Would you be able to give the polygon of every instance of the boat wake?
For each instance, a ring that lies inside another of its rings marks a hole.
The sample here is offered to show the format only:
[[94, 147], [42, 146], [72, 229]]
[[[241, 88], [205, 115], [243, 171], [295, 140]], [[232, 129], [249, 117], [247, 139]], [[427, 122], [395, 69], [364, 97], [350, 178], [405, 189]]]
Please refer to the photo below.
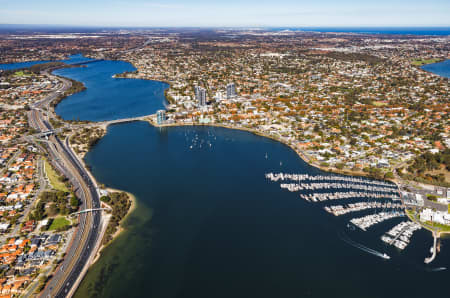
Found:
[[363, 251], [376, 256], [380, 257], [384, 259], [390, 259], [390, 255], [389, 257], [386, 253], [382, 253], [367, 247], [361, 244], [356, 242], [351, 239], [344, 233], [342, 234], [340, 238], [345, 242], [350, 245]]
[[429, 269], [430, 272], [437, 272], [447, 270], [447, 268], [445, 267], [439, 267], [437, 268]]

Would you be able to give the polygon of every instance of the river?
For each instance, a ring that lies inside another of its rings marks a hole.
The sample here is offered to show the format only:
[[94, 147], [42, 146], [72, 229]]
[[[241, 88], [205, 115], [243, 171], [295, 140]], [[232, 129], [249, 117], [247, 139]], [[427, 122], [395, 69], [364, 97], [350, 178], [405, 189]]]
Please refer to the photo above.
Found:
[[441, 62], [429, 64], [422, 66], [422, 69], [436, 74], [443, 77], [450, 78], [450, 59], [448, 59], [446, 60]]
[[[380, 240], [380, 236], [405, 218], [392, 219], [376, 225], [366, 232], [348, 229], [347, 224], [350, 218], [371, 214], [373, 210], [336, 217], [325, 212], [322, 207], [336, 203], [309, 203], [265, 178], [267, 172], [326, 174], [304, 162], [288, 147], [278, 142], [243, 131], [204, 126], [188, 127], [155, 128], [144, 121], [110, 126], [107, 134], [86, 156], [85, 160], [100, 183], [136, 194], [138, 206], [125, 222], [125, 231], [104, 250], [99, 261], [91, 267], [77, 292], [75, 297], [155, 297], [159, 298], [206, 297], [417, 297], [441, 295], [450, 276], [450, 270], [432, 272], [433, 268], [450, 267], [450, 250], [443, 240], [442, 251], [428, 268], [422, 262], [428, 254], [433, 239], [428, 231], [420, 230], [414, 234], [408, 247], [403, 252], [387, 246]], [[55, 110], [65, 119], [77, 119], [99, 121], [150, 114], [164, 106], [163, 91], [167, 87], [164, 83], [137, 80], [113, 79], [110, 75], [132, 69], [130, 64], [118, 61], [104, 61], [89, 64], [84, 68], [61, 69], [54, 73], [82, 81], [89, 89], [66, 98]], [[375, 250], [388, 253], [392, 260], [385, 260], [358, 249], [341, 240], [346, 237]]]
[[[322, 172], [305, 163], [289, 148], [277, 142], [246, 132], [210, 127], [155, 128], [144, 122], [110, 126], [107, 134], [86, 157], [94, 175], [102, 183], [134, 193], [138, 198], [138, 207], [126, 223], [127, 231], [105, 250], [100, 261], [91, 269], [77, 293], [77, 297], [95, 296], [106, 297], [328, 297], [416, 297], [441, 293], [440, 284], [450, 277], [448, 272], [427, 272], [423, 262], [432, 243], [431, 235], [423, 230], [414, 233], [409, 246], [402, 252], [384, 245], [379, 236], [404, 219], [393, 219], [377, 225], [366, 232], [348, 230], [346, 224], [354, 215], [335, 217], [324, 212], [322, 204], [312, 204], [298, 198], [297, 194], [280, 189], [278, 184], [267, 181], [263, 175], [270, 171], [318, 174]], [[389, 262], [357, 249], [341, 240], [346, 236], [373, 249], [387, 252], [392, 258]], [[449, 265], [449, 250], [445, 248], [430, 268]], [[357, 216], [370, 213], [361, 211]]]
[[[77, 293], [77, 297], [292, 297], [328, 297], [332, 295], [351, 297], [416, 297], [441, 293], [440, 285], [450, 277], [448, 271], [428, 272], [433, 268], [450, 266], [449, 250], [444, 248], [430, 268], [422, 263], [432, 243], [431, 233], [421, 230], [415, 233], [409, 246], [401, 252], [384, 244], [380, 239], [381, 235], [403, 219], [388, 220], [364, 232], [347, 229], [348, 219], [370, 214], [373, 210], [335, 218], [323, 211], [324, 204], [312, 204], [298, 198], [298, 194], [279, 189], [279, 184], [269, 182], [264, 175], [269, 172], [324, 174], [303, 161], [288, 147], [275, 141], [241, 131], [210, 127], [190, 127], [154, 128], [145, 121], [111, 126], [107, 134], [85, 158], [95, 177], [107, 186], [131, 192], [138, 198], [138, 207], [126, 221], [126, 231], [104, 251], [99, 262], [91, 268]], [[386, 261], [349, 245], [342, 237], [348, 237], [371, 248], [388, 253], [393, 259]], [[84, 72], [89, 70], [65, 69], [63, 74], [82, 81], [88, 86], [95, 86], [96, 75], [71, 76], [72, 71]], [[65, 100], [69, 104], [72, 100], [93, 101], [95, 97], [85, 98], [82, 92]], [[117, 72], [123, 72], [124, 62], [108, 62], [110, 66], [117, 65]], [[63, 117], [69, 118], [78, 115], [75, 109]], [[149, 106], [145, 113], [155, 113], [156, 107]], [[90, 120], [105, 119], [104, 115], [97, 118], [94, 113]]]
[[[41, 64], [51, 62], [57, 62], [57, 61], [41, 60], [37, 60], [35, 61], [27, 61], [14, 63], [0, 64], [0, 70], [11, 70], [25, 68], [38, 64]], [[75, 54], [77, 55], [71, 55], [66, 58], [68, 59], [58, 60], [58, 63], [59, 62], [63, 62], [67, 64], [70, 64], [83, 62], [91, 60], [92, 59], [87, 58], [80, 54]]]

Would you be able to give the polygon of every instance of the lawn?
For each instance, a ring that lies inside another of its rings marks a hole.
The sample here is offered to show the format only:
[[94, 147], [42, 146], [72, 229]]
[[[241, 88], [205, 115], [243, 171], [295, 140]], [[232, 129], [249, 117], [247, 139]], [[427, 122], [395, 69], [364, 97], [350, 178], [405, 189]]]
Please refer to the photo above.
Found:
[[431, 226], [438, 229], [438, 231], [447, 232], [447, 233], [450, 232], [450, 226], [436, 223], [434, 221], [433, 223], [429, 221], [425, 222], [430, 226]]
[[412, 61], [412, 65], [419, 66], [421, 66], [427, 64], [435, 63], [441, 61], [441, 59], [435, 58], [431, 59], [421, 59], [423, 60], [417, 59]]
[[60, 190], [65, 192], [69, 192], [69, 191], [64, 183], [60, 181], [59, 176], [46, 159], [45, 161], [45, 171], [52, 187], [57, 190]]
[[62, 228], [66, 226], [71, 224], [71, 222], [64, 217], [56, 217], [52, 222], [49, 228], [50, 232], [52, 230], [57, 230]]
[[28, 74], [27, 74], [22, 71], [18, 71], [14, 73], [14, 76], [19, 77], [29, 77], [32, 75]]

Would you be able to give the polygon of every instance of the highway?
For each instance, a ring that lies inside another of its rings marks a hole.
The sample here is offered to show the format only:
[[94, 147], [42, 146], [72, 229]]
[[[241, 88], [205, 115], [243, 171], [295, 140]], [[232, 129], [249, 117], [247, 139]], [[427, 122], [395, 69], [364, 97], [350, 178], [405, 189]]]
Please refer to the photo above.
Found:
[[[79, 216], [79, 224], [75, 231], [70, 245], [63, 261], [53, 274], [51, 279], [41, 294], [41, 297], [66, 297], [73, 294], [80, 281], [85, 269], [94, 253], [98, 239], [101, 216], [100, 212], [84, 213]], [[49, 159], [52, 163], [62, 174], [68, 178], [75, 189], [76, 194], [82, 202], [81, 209], [100, 208], [100, 203], [95, 183], [74, 154], [68, 147], [68, 142], [64, 143], [55, 135], [50, 135], [45, 143], [47, 148]], [[42, 111], [41, 107], [48, 107], [50, 102], [56, 98], [59, 94], [66, 91], [71, 85], [70, 81], [61, 78], [62, 86], [43, 100], [32, 105], [29, 114], [29, 121], [30, 125], [41, 132], [53, 129]]]

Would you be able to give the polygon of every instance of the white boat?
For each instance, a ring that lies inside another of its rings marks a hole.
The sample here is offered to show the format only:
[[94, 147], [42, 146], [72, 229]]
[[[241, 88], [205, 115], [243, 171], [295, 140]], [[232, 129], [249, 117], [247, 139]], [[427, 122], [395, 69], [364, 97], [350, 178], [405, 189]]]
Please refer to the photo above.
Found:
[[390, 259], [390, 256], [385, 253], [381, 256], [381, 257], [385, 259]]

